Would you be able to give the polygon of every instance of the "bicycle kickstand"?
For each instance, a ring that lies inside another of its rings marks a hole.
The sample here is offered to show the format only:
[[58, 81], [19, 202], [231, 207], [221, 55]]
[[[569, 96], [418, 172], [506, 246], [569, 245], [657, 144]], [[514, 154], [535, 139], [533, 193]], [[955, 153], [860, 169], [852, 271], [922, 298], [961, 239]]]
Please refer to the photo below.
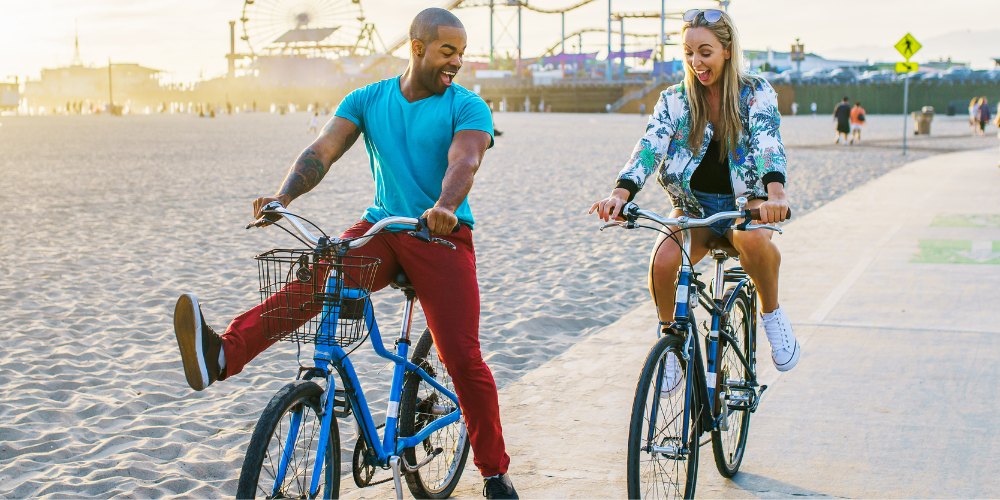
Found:
[[396, 496], [396, 500], [402, 500], [403, 498], [401, 478], [401, 457], [397, 456], [390, 457], [390, 465], [392, 472]]

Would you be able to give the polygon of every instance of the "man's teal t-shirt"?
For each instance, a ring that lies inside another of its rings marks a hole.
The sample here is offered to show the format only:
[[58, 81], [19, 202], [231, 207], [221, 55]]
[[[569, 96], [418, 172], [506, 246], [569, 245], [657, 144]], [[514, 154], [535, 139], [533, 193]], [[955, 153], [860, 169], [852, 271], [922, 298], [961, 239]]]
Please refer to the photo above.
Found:
[[[493, 125], [490, 109], [480, 97], [457, 84], [452, 84], [442, 95], [435, 95], [410, 103], [403, 96], [399, 86], [399, 76], [354, 90], [340, 103], [335, 115], [352, 121], [363, 133], [375, 185], [374, 203], [365, 211], [364, 218], [373, 222], [392, 216], [419, 217], [436, 203], [442, 191], [442, 184], [448, 165], [448, 154], [454, 134], [462, 130], [479, 130], [490, 134], [492, 147]], [[473, 227], [474, 220], [466, 197], [455, 212], [460, 223]]]

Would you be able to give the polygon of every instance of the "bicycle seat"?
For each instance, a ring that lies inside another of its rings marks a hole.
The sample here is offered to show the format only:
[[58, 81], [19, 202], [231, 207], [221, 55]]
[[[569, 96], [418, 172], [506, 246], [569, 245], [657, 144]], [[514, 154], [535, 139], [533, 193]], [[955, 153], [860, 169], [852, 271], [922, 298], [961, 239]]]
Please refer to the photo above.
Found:
[[401, 271], [395, 276], [393, 280], [390, 284], [391, 287], [397, 289], [404, 289], [411, 288], [411, 284], [408, 279], [405, 273]]
[[725, 253], [727, 258], [739, 258], [739, 251], [733, 247], [729, 240], [723, 237], [719, 237], [708, 242], [707, 248], [711, 251], [720, 251]]

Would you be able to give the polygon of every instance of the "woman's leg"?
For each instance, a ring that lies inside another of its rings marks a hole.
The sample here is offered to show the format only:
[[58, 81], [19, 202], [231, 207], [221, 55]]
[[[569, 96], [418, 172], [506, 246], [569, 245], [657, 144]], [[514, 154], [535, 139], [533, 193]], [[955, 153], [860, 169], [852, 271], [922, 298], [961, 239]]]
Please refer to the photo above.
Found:
[[[762, 229], [750, 231], [731, 231], [728, 235], [733, 245], [740, 253], [740, 261], [742, 266], [750, 276], [757, 288], [761, 303], [763, 313], [773, 312], [778, 306], [778, 279], [781, 257], [777, 247], [771, 240], [772, 231]], [[747, 209], [757, 208], [764, 200], [757, 199], [748, 201]]]
[[[654, 246], [651, 256], [648, 281], [649, 289], [657, 309], [659, 320], [663, 322], [670, 322], [673, 318], [677, 275], [681, 262], [681, 256], [682, 248], [669, 237], [661, 235]], [[699, 262], [707, 252], [707, 244], [716, 234], [707, 228], [696, 228], [688, 231], [675, 233], [682, 243], [684, 237], [692, 237], [691, 257], [692, 264]], [[683, 214], [678, 210], [674, 210], [669, 217], [676, 217]]]

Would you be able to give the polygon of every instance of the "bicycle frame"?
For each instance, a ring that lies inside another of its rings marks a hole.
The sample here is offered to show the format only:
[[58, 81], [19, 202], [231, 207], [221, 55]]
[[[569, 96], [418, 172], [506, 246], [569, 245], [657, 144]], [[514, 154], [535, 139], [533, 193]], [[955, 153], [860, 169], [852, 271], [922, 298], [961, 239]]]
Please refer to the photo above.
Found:
[[[725, 416], [716, 398], [717, 386], [718, 357], [722, 350], [720, 339], [735, 347], [739, 344], [726, 331], [721, 331], [722, 319], [732, 308], [739, 291], [746, 287], [750, 294], [754, 294], [754, 287], [749, 277], [745, 273], [727, 272], [723, 266], [727, 256], [724, 252], [712, 251], [716, 261], [714, 287], [710, 296], [703, 291], [689, 258], [691, 247], [691, 238], [683, 238], [682, 263], [678, 275], [675, 303], [674, 320], [668, 327], [685, 339], [683, 356], [686, 361], [686, 378], [683, 429], [680, 450], [662, 450], [671, 455], [685, 454], [689, 448], [690, 426], [695, 391], [707, 404], [704, 409], [708, 412], [699, 417], [713, 430]], [[692, 311], [698, 302], [711, 313], [710, 330], [706, 339], [707, 366], [703, 365], [699, 346], [696, 322]], [[738, 359], [749, 375], [749, 383], [756, 386], [755, 356], [752, 344], [749, 351], [752, 357], [747, 359], [735, 348]], [[659, 399], [655, 398], [651, 406], [649, 418], [650, 423], [646, 441], [651, 444], [658, 413]], [[663, 381], [663, 368], [662, 363], [656, 374], [655, 393], [659, 394]], [[735, 283], [733, 293], [726, 299], [725, 295], [726, 283]], [[751, 332], [751, 344], [755, 341]], [[752, 316], [757, 311], [748, 311]], [[658, 329], [658, 335], [662, 334], [662, 329]]]
[[[365, 301], [364, 320], [370, 331], [369, 335], [375, 354], [393, 362], [394, 367], [386, 413], [385, 431], [381, 439], [359, 379], [347, 353], [341, 346], [316, 344], [314, 357], [315, 369], [327, 379], [327, 389], [324, 393], [321, 431], [311, 478], [310, 495], [318, 494], [320, 478], [324, 467], [331, 421], [335, 416], [335, 371], [342, 381], [346, 398], [354, 414], [361, 434], [369, 449], [374, 451], [379, 466], [387, 466], [407, 448], [413, 447], [426, 439], [434, 432], [459, 420], [461, 415], [457, 396], [408, 359], [409, 339], [415, 295], [407, 291], [400, 335], [396, 343], [396, 352], [392, 353], [385, 348], [370, 299]], [[451, 412], [436, 419], [413, 436], [397, 436], [397, 425], [400, 399], [406, 372], [413, 372], [448, 398], [455, 404]], [[271, 494], [276, 493], [283, 482], [296, 437], [303, 409], [292, 415], [292, 428], [287, 437]], [[322, 312], [318, 335], [334, 339], [340, 313], [340, 306], [326, 306]], [[327, 281], [327, 290], [339, 289], [343, 298], [356, 299], [365, 297], [367, 292], [356, 288], [338, 288], [339, 279], [331, 274]]]

